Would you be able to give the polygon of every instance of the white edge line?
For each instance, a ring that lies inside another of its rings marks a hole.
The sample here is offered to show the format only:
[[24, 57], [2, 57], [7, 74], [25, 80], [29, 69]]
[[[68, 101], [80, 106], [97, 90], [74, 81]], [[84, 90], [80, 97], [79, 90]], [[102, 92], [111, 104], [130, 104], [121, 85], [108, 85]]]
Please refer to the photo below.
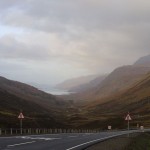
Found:
[[8, 145], [7, 147], [11, 147], [23, 145], [28, 144], [35, 143], [37, 141], [30, 141], [32, 142], [21, 143], [12, 145]]
[[117, 135], [109, 136], [107, 137], [94, 140], [84, 143], [81, 144], [70, 148], [68, 149], [65, 150], [72, 150], [73, 149], [81, 146], [84, 145], [94, 142], [103, 140], [107, 139], [118, 136], [123, 135], [121, 134]]

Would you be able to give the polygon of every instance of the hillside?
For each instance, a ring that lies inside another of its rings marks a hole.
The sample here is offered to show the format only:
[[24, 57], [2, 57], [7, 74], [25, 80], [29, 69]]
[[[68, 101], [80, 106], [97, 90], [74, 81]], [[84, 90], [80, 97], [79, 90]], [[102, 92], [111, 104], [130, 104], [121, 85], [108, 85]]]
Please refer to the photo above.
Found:
[[[90, 82], [86, 84], [86, 88], [81, 86], [77, 92], [78, 93], [71, 94], [68, 96], [64, 96], [65, 99], [71, 99], [78, 103], [82, 102], [91, 101], [98, 99], [99, 99], [99, 101], [103, 102], [103, 98], [104, 99], [111, 96], [112, 95], [121, 91], [127, 89], [133, 84], [140, 80], [143, 75], [147, 74], [150, 70], [150, 55], [139, 58], [133, 65], [124, 66], [117, 68], [112, 72], [100, 81], [99, 81], [93, 87], [89, 85], [93, 85], [95, 84], [90, 84], [92, 81]], [[92, 80], [94, 81], [98, 81], [96, 80]]]
[[134, 128], [138, 122], [139, 123], [148, 126], [150, 125], [150, 117], [149, 112], [150, 104], [149, 106], [150, 100], [150, 73], [149, 60], [149, 56], [139, 59], [135, 64], [129, 66], [125, 66], [117, 68], [111, 73], [99, 84], [95, 87], [89, 90], [68, 96], [71, 99], [73, 99], [78, 107], [78, 111], [71, 114], [69, 120], [73, 124], [78, 127], [86, 127], [97, 128], [102, 127], [106, 128], [107, 125], [111, 123], [115, 127], [125, 127], [126, 125], [124, 118], [127, 112], [130, 111], [133, 117], [134, 121], [132, 121]]
[[107, 125], [111, 125], [115, 128], [125, 128], [126, 126], [126, 122], [124, 119], [128, 111], [129, 111], [133, 120], [131, 122], [131, 126], [135, 128], [137, 124], [146, 126], [150, 126], [150, 74], [147, 74], [139, 81], [134, 84], [129, 88], [125, 90], [115, 94], [108, 98], [107, 98], [102, 102], [98, 100], [92, 102], [85, 105], [86, 106], [81, 107], [79, 112], [70, 116], [70, 121], [77, 126], [81, 127], [98, 128], [107, 128]]
[[[56, 119], [58, 112], [52, 113], [48, 110], [45, 109], [39, 105], [32, 102], [29, 102], [25, 100], [15, 96], [16, 95], [11, 94], [4, 90], [0, 89], [0, 117], [1, 115], [0, 119], [1, 125], [0, 123], [0, 128], [6, 127], [9, 128], [19, 128], [19, 121], [18, 116], [20, 112], [20, 110], [22, 110], [24, 115], [25, 115], [25, 120], [24, 118], [23, 123], [24, 127], [38, 127], [36, 128], [45, 127], [59, 127], [64, 126], [62, 122], [60, 122], [59, 118]], [[44, 121], [44, 125], [43, 123]]]
[[67, 99], [72, 99], [79, 103], [81, 102], [92, 101], [98, 99], [103, 102], [103, 99], [109, 97], [114, 94], [126, 89], [127, 89], [133, 84], [140, 80], [142, 76], [146, 74], [150, 71], [150, 67], [146, 67], [130, 65], [131, 66], [126, 66], [120, 67], [116, 69], [111, 73], [103, 80], [98, 84], [96, 86], [85, 91], [81, 91], [77, 93], [69, 95], [70, 96], [63, 96]]
[[3, 77], [0, 77], [0, 116], [1, 114], [0, 122], [1, 122], [0, 126], [7, 126], [7, 127], [12, 125], [13, 127], [18, 126], [18, 121], [17, 117], [20, 111], [21, 110], [22, 110], [26, 117], [25, 122], [26, 126], [34, 127], [45, 127], [47, 126], [52, 127], [65, 126], [64, 123], [64, 117], [62, 112], [65, 111], [66, 107], [70, 104], [54, 96], [41, 91], [29, 85], [15, 81], [9, 80]]
[[98, 98], [102, 98], [107, 97], [118, 92], [128, 88], [133, 84], [137, 82], [142, 76], [146, 74], [150, 71], [150, 67], [131, 66], [130, 66], [124, 66], [116, 69], [108, 76], [98, 85], [93, 93], [95, 96], [96, 94]]
[[66, 105], [66, 102], [50, 94], [44, 92], [34, 87], [20, 82], [9, 80], [3, 77], [0, 77], [0, 88], [1, 88], [12, 94], [17, 96], [18, 97], [22, 98], [30, 102], [34, 102], [48, 109], [53, 107], [57, 107], [61, 106], [62, 107]]

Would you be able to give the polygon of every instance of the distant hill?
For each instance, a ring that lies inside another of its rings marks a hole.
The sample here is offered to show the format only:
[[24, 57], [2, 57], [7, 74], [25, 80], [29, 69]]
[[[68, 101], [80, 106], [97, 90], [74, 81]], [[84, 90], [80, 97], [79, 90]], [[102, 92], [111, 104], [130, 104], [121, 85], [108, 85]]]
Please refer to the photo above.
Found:
[[142, 76], [146, 74], [150, 71], [150, 67], [131, 66], [130, 66], [124, 66], [116, 69], [101, 82], [96, 88], [91, 91], [91, 94], [96, 96], [96, 98], [102, 98], [110, 96], [110, 95], [123, 90], [128, 88], [129, 87], [134, 83], [139, 80]]
[[[18, 126], [18, 122], [17, 116], [21, 109], [27, 117], [26, 116], [25, 122], [26, 126], [30, 126], [30, 127], [34, 126], [39, 127], [47, 127], [45, 126], [54, 127], [63, 126], [64, 118], [62, 113], [66, 108], [69, 104], [69, 103], [58, 98], [50, 94], [48, 94], [35, 88], [31, 86], [20, 82], [9, 80], [3, 77], [0, 77], [0, 113], [1, 117], [0, 122], [1, 122], [0, 127], [3, 126], [11, 126], [12, 124], [12, 127]], [[14, 124], [12, 123], [15, 122]], [[44, 124], [42, 123], [45, 122]]]
[[64, 90], [72, 91], [72, 89], [73, 89], [80, 86], [81, 85], [88, 83], [97, 77], [99, 75], [87, 75], [89, 76], [84, 76], [70, 79], [65, 81], [64, 82], [57, 85], [56, 84], [56, 88]]
[[145, 66], [150, 67], [150, 55], [142, 57], [134, 63], [134, 65], [139, 66]]
[[107, 76], [108, 75], [99, 75], [99, 76], [88, 82], [74, 87], [69, 90], [69, 92], [77, 93], [86, 91], [91, 89], [95, 87], [101, 83]]
[[[98, 99], [103, 102], [103, 99], [108, 97], [123, 90], [127, 89], [133, 84], [140, 80], [142, 76], [150, 72], [150, 67], [148, 64], [148, 58], [150, 58], [149, 56], [145, 57], [147, 61], [142, 65], [137, 62], [142, 62], [140, 61], [144, 59], [142, 58], [140, 58], [134, 65], [124, 66], [120, 67], [116, 69], [107, 76], [100, 82], [96, 82], [99, 83], [95, 85], [95, 86], [84, 91], [80, 90], [78, 90], [78, 93], [72, 94], [68, 96], [63, 96], [67, 99], [71, 99], [76, 101], [80, 103], [80, 101], [92, 101]], [[144, 65], [145, 63], [145, 67]]]

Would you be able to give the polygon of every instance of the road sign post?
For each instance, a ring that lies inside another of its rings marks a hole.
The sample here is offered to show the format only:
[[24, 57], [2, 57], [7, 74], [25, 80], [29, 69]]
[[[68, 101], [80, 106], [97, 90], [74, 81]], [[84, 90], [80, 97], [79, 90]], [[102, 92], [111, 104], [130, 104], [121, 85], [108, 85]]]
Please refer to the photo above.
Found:
[[[125, 119], [127, 122], [128, 120], [128, 132], [130, 129], [130, 121], [132, 120], [130, 116], [129, 111]], [[129, 137], [129, 134], [128, 135]]]
[[19, 120], [20, 118], [20, 134], [24, 133], [22, 131], [23, 128], [22, 127], [22, 121], [24, 118], [24, 116], [22, 112], [21, 111], [18, 117]]

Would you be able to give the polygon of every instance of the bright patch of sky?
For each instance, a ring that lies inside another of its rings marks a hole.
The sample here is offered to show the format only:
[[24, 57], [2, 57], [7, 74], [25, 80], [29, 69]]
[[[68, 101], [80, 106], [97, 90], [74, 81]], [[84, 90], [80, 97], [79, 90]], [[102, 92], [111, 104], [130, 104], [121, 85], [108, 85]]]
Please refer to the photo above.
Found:
[[23, 30], [16, 27], [6, 26], [8, 25], [0, 25], [0, 35], [1, 37], [9, 34], [13, 34], [18, 35], [23, 33]]

